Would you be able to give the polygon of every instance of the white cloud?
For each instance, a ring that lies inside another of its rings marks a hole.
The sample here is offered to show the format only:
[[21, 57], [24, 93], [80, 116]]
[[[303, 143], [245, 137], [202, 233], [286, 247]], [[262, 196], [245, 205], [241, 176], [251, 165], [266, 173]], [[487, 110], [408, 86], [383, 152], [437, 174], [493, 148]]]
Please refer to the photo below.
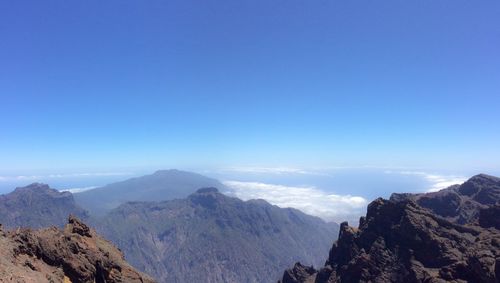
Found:
[[12, 177], [12, 179], [19, 180], [30, 180], [43, 178], [43, 176], [38, 176], [34, 175], [30, 176], [22, 175], [18, 175], [20, 176], [16, 176]]
[[47, 177], [52, 178], [57, 178], [76, 177], [84, 177], [91, 176], [89, 177], [100, 176], [121, 176], [130, 175], [133, 173], [123, 172], [92, 172], [90, 173], [81, 173], [61, 174], [52, 174], [47, 176]]
[[286, 174], [301, 174], [305, 175], [328, 176], [334, 176], [336, 172], [341, 170], [374, 169], [378, 169], [382, 170], [387, 169], [396, 169], [403, 170], [408, 167], [373, 166], [375, 165], [359, 165], [357, 166], [334, 166], [312, 167], [305, 167], [279, 166], [273, 167], [251, 166], [244, 166], [228, 167], [219, 169], [218, 171], [225, 172], [234, 172], [256, 174], [275, 174], [279, 175]]
[[313, 170], [301, 168], [291, 167], [255, 167], [249, 166], [251, 167], [231, 167], [222, 169], [222, 171], [226, 171], [243, 173], [258, 174], [275, 174], [279, 175], [288, 174], [295, 174], [310, 175], [325, 176], [330, 175], [323, 172], [325, 170]]
[[360, 196], [330, 194], [313, 187], [299, 187], [253, 182], [225, 181], [224, 184], [230, 189], [226, 193], [237, 197], [244, 200], [255, 199], [263, 199], [272, 204], [282, 207], [292, 207], [300, 210], [308, 214], [317, 216], [329, 221], [334, 221], [338, 222], [348, 220], [355, 220], [363, 214], [368, 201]]
[[90, 190], [98, 187], [96, 186], [88, 186], [90, 187], [75, 188], [61, 189], [60, 191], [62, 192], [67, 191], [73, 193], [78, 193]]
[[90, 177], [113, 176], [122, 176], [131, 175], [134, 173], [124, 172], [90, 172], [88, 173], [78, 173], [60, 174], [38, 175], [29, 175], [7, 176], [0, 176], [0, 181], [31, 180], [50, 179], [57, 178], [61, 178], [84, 177]]
[[395, 174], [393, 173], [404, 175], [413, 175], [420, 176], [430, 183], [430, 187], [425, 192], [435, 192], [456, 184], [460, 184], [464, 183], [467, 179], [466, 177], [453, 175], [445, 175], [431, 174], [426, 172], [420, 171], [385, 171], [385, 173], [390, 174]]

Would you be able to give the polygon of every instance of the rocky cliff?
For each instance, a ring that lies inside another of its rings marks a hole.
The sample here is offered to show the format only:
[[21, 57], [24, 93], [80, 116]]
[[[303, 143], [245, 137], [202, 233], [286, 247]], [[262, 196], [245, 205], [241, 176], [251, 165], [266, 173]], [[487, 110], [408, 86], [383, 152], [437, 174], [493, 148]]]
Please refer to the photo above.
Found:
[[68, 223], [63, 230], [55, 227], [38, 230], [23, 229], [19, 228], [11, 231], [0, 228], [0, 282], [33, 283], [37, 282], [92, 283], [134, 282], [149, 283], [154, 282], [151, 278], [133, 269], [123, 258], [123, 254], [109, 242], [105, 240], [75, 217], [70, 216]]
[[[453, 187], [437, 194], [395, 196], [390, 200], [377, 199], [368, 206], [366, 217], [362, 217], [358, 228], [349, 227], [347, 223], [342, 223], [338, 240], [333, 246], [324, 267], [318, 270], [298, 263], [291, 269], [285, 272], [281, 281], [285, 283], [310, 282], [322, 283], [345, 282], [483, 282], [492, 283], [500, 281], [500, 232], [498, 228], [499, 216], [498, 199], [498, 179], [483, 175], [477, 175], [462, 185]], [[441, 197], [451, 195], [460, 197], [452, 206], [441, 207], [450, 203]], [[435, 205], [432, 210], [419, 205], [424, 198], [424, 205], [436, 201], [443, 206]], [[455, 211], [451, 214], [446, 212]]]

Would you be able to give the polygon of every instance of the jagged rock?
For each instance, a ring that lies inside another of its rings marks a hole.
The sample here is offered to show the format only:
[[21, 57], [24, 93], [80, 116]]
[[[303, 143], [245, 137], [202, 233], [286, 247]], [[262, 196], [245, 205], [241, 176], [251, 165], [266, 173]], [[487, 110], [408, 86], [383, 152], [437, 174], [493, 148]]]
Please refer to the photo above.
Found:
[[479, 225], [482, 227], [486, 228], [493, 227], [497, 229], [500, 229], [500, 205], [496, 205], [483, 209], [481, 209], [479, 215]]
[[38, 230], [20, 229], [0, 233], [0, 282], [68, 282], [95, 283], [132, 282], [150, 283], [154, 282], [151, 278], [133, 269], [123, 258], [123, 254], [109, 242], [101, 237], [74, 216], [72, 216], [63, 231], [55, 227]]
[[310, 282], [314, 282], [315, 277], [314, 275], [318, 272], [311, 266], [305, 266], [300, 263], [296, 263], [293, 269], [285, 271], [282, 281], [284, 283], [291, 283]]
[[72, 233], [75, 233], [81, 235], [81, 236], [92, 237], [91, 233], [90, 232], [90, 228], [73, 215], [70, 215], [68, 221], [72, 230]]
[[[350, 227], [345, 223], [341, 224], [339, 239], [333, 246], [324, 267], [319, 270], [309, 270], [301, 273], [300, 264], [290, 270], [285, 271], [282, 282], [300, 283], [305, 282], [325, 283], [348, 282], [475, 282], [495, 283], [500, 281], [500, 230], [498, 230], [499, 213], [498, 206], [490, 204], [498, 203], [498, 178], [484, 175], [477, 175], [463, 185], [450, 188], [439, 194], [409, 195], [395, 195], [390, 200], [378, 199], [369, 204], [366, 216], [357, 229]], [[468, 204], [461, 198], [465, 196], [477, 204], [465, 209], [458, 207], [458, 211], [465, 211], [477, 216], [479, 221], [471, 221], [466, 225], [457, 224], [459, 218], [449, 217], [447, 212], [451, 206], [434, 210], [421, 207], [417, 202], [423, 199], [431, 201], [435, 197], [438, 204], [445, 199], [453, 200], [457, 194], [460, 198], [460, 205]], [[294, 277], [294, 281], [290, 281], [290, 276], [296, 274], [307, 275], [302, 277]], [[436, 211], [444, 213], [444, 217], [436, 215]]]

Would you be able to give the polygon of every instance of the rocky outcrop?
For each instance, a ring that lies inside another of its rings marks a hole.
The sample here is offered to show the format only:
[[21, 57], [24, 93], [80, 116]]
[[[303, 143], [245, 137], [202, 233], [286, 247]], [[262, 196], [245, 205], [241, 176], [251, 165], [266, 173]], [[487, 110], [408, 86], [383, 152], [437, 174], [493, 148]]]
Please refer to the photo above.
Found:
[[154, 283], [151, 278], [133, 269], [123, 258], [123, 254], [109, 242], [101, 237], [75, 217], [71, 216], [67, 225], [62, 230], [55, 227], [40, 230], [20, 229], [9, 231], [0, 230], [0, 282], [15, 282], [19, 283], [38, 282], [67, 282], [98, 283], [128, 282]]
[[491, 206], [487, 208], [483, 209], [480, 210], [478, 223], [479, 222], [480, 227], [488, 228], [493, 227], [497, 229], [500, 229], [500, 205], [494, 205], [496, 206]]
[[307, 266], [303, 265], [300, 263], [296, 263], [292, 269], [286, 270], [283, 276], [283, 282], [287, 282], [294, 283], [299, 282], [312, 283], [315, 281], [317, 273], [313, 266]]
[[7, 228], [27, 227], [34, 228], [39, 228], [53, 226], [63, 227], [69, 214], [75, 215], [81, 219], [87, 219], [88, 215], [87, 212], [76, 204], [70, 192], [61, 192], [51, 188], [45, 184], [35, 183], [28, 186], [16, 188], [13, 192], [5, 195], [0, 195], [0, 222]]
[[[398, 195], [392, 200], [377, 199], [368, 206], [366, 217], [362, 217], [358, 228], [349, 227], [346, 222], [341, 224], [338, 241], [332, 247], [328, 258], [323, 269], [315, 270], [296, 264], [294, 268], [285, 272], [281, 282], [285, 283], [314, 282], [318, 283], [355, 282], [477, 282], [495, 283], [500, 281], [500, 232], [498, 228], [499, 211], [496, 205], [487, 205], [482, 203], [495, 204], [496, 194], [490, 191], [496, 189], [496, 182], [488, 182], [493, 179], [488, 176], [486, 182], [483, 174], [473, 178], [461, 186], [452, 188], [460, 196], [466, 193], [468, 198], [480, 204], [475, 210], [467, 208], [467, 211], [477, 216], [469, 224], [463, 225], [457, 223], [457, 218], [437, 215], [434, 211], [420, 206], [411, 195], [404, 196]], [[482, 184], [478, 190], [477, 184]], [[446, 192], [440, 196], [450, 194]], [[416, 200], [423, 199], [419, 196]]]

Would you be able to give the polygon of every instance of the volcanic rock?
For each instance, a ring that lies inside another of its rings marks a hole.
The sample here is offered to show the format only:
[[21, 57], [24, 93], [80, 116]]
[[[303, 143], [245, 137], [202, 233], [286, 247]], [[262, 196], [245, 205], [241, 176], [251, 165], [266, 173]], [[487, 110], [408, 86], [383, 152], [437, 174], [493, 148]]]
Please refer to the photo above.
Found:
[[[311, 282], [320, 283], [353, 282], [475, 282], [494, 283], [500, 281], [500, 240], [498, 194], [498, 178], [479, 174], [462, 185], [453, 187], [434, 194], [413, 195], [407, 194], [394, 195], [390, 200], [378, 199], [369, 204], [366, 217], [362, 218], [358, 228], [349, 227], [346, 222], [341, 224], [338, 241], [332, 247], [324, 267], [318, 270], [313, 270], [297, 264], [290, 270], [285, 271], [281, 283], [296, 283]], [[430, 206], [434, 201], [445, 207]], [[471, 203], [469, 207], [460, 207]], [[423, 203], [427, 208], [419, 205]]]
[[51, 282], [112, 283], [116, 282], [145, 283], [154, 283], [152, 279], [132, 268], [124, 259], [122, 253], [109, 242], [98, 235], [73, 215], [63, 230], [54, 227], [38, 230], [20, 228], [10, 231], [0, 230], [0, 282], [15, 282], [19, 283], [38, 282]]

